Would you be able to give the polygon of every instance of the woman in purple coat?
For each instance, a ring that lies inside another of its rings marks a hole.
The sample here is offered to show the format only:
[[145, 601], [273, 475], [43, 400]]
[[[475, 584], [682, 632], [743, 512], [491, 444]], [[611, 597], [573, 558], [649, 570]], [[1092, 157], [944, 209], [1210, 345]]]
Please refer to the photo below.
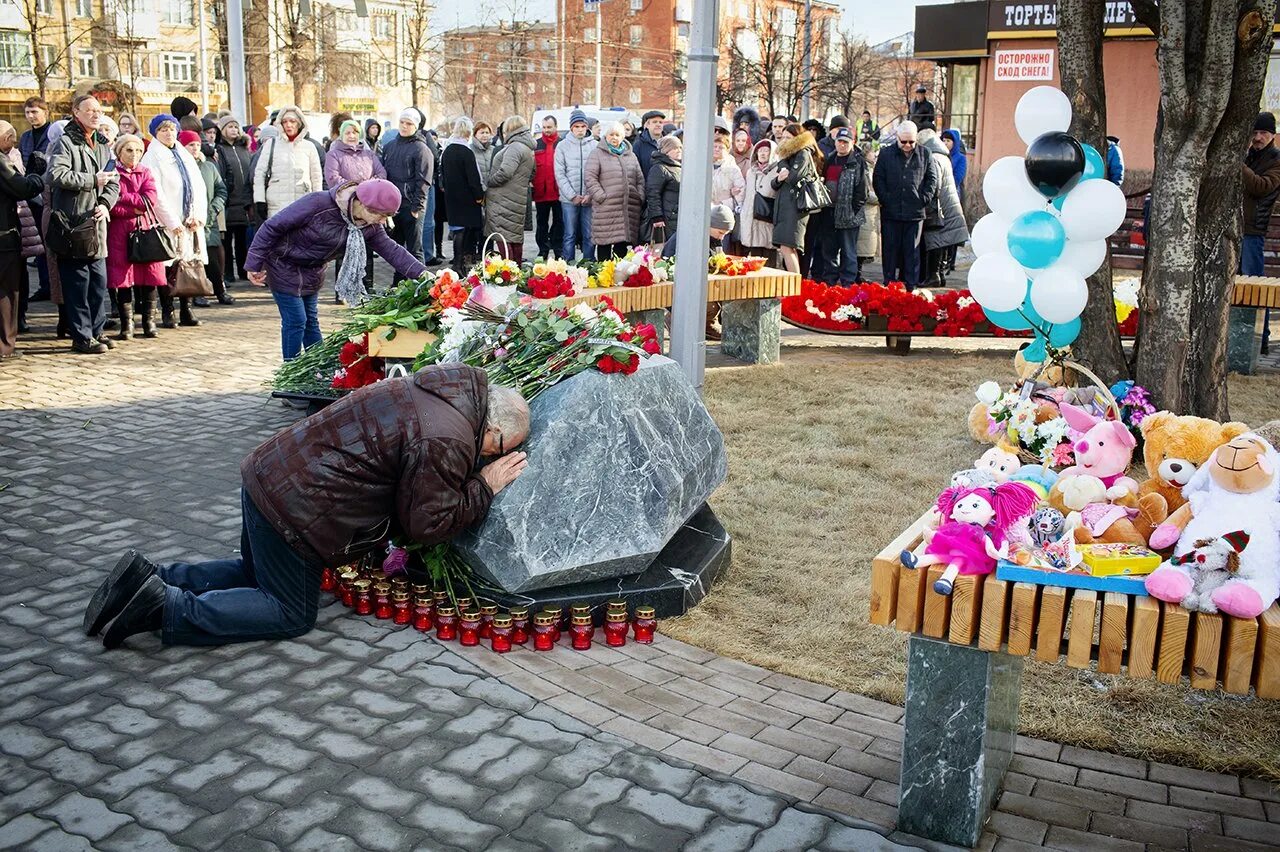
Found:
[[321, 342], [316, 303], [326, 264], [344, 252], [344, 261], [339, 270], [336, 287], [339, 294], [353, 304], [365, 292], [361, 280], [370, 248], [390, 263], [400, 278], [418, 278], [427, 268], [390, 239], [383, 223], [398, 211], [401, 199], [399, 190], [390, 182], [377, 178], [304, 195], [259, 226], [249, 250], [246, 267], [251, 284], [269, 287], [281, 314], [282, 352], [285, 361], [296, 357], [303, 347]]

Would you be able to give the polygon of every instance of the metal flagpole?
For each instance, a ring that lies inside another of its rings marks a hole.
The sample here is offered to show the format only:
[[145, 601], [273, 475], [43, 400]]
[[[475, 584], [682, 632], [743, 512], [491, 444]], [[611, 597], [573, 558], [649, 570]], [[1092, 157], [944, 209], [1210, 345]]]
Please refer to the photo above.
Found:
[[202, 113], [206, 114], [210, 111], [209, 102], [208, 70], [206, 48], [206, 15], [205, 0], [196, 0], [198, 11], [198, 25], [199, 33], [198, 37], [200, 86], [200, 96]]
[[228, 68], [230, 109], [242, 126], [252, 122], [251, 107], [248, 100], [246, 81], [244, 41], [244, 24], [242, 0], [226, 0], [226, 15], [228, 42]]
[[810, 92], [812, 85], [812, 0], [805, 0], [804, 11], [803, 79], [803, 92], [801, 113], [802, 121], [807, 121], [810, 117]]
[[716, 78], [718, 62], [718, 0], [694, 0], [689, 55], [681, 189], [679, 201], [674, 301], [673, 305], [671, 353], [693, 386], [701, 392], [705, 365], [705, 323], [707, 303], [707, 265], [711, 190]]

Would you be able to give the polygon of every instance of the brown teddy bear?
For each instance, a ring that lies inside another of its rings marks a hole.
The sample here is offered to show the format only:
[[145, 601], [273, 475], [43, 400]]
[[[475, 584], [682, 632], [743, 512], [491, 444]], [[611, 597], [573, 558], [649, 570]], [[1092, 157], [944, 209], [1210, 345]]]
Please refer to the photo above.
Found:
[[1048, 493], [1048, 505], [1061, 512], [1067, 520], [1067, 529], [1077, 544], [1108, 543], [1125, 543], [1145, 546], [1152, 530], [1163, 518], [1154, 521], [1151, 515], [1153, 503], [1145, 498], [1141, 499], [1130, 493], [1113, 501], [1106, 497], [1107, 489], [1100, 478], [1086, 474], [1077, 474], [1060, 477]]
[[1196, 416], [1177, 416], [1165, 410], [1145, 417], [1140, 426], [1144, 441], [1143, 455], [1148, 477], [1139, 487], [1139, 498], [1145, 498], [1149, 495], [1159, 498], [1149, 502], [1153, 523], [1159, 525], [1186, 502], [1182, 495], [1182, 490], [1201, 466], [1208, 460], [1216, 448], [1249, 431], [1247, 425], [1237, 422], [1220, 423]]

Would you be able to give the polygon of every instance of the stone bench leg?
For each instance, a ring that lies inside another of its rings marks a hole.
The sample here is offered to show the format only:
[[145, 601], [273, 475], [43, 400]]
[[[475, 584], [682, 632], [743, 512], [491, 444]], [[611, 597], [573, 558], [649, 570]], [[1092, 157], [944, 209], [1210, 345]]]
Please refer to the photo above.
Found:
[[929, 839], [969, 847], [976, 847], [993, 800], [1013, 753], [1017, 726], [1019, 682], [1024, 659], [999, 652], [988, 652], [914, 635], [909, 638], [904, 740], [899, 805], [898, 830]]
[[646, 310], [632, 311], [627, 316], [628, 321], [633, 325], [644, 324], [650, 324], [655, 327], [657, 334], [657, 341], [662, 352], [665, 340], [666, 320], [666, 310], [661, 308]]
[[1234, 372], [1251, 375], [1256, 372], [1260, 348], [1260, 344], [1256, 332], [1258, 316], [1258, 309], [1249, 307], [1231, 307], [1229, 311], [1228, 346], [1228, 369]]
[[775, 298], [726, 301], [721, 304], [722, 351], [725, 355], [750, 363], [776, 363], [780, 357], [780, 330], [781, 318], [780, 299]]

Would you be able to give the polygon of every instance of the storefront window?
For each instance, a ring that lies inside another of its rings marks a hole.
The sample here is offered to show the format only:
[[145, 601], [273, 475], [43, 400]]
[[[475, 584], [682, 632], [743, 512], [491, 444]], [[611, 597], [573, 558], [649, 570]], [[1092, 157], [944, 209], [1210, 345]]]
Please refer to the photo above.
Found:
[[976, 148], [976, 133], [978, 109], [978, 74], [979, 66], [975, 64], [954, 64], [952, 68], [950, 87], [950, 101], [948, 108], [949, 126], [959, 130], [966, 147], [970, 149]]

